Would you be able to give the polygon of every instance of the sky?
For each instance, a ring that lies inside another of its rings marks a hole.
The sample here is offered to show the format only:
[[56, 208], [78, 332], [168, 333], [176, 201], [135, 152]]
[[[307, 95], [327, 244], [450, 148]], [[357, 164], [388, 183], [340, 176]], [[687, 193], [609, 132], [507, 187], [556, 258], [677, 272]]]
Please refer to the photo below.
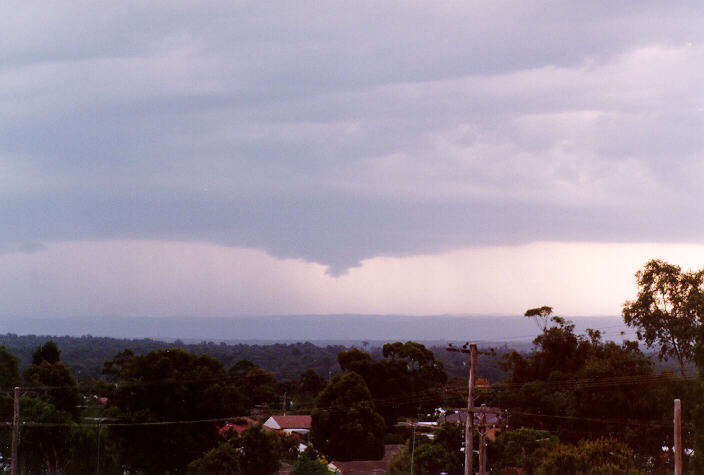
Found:
[[210, 316], [349, 313], [427, 315], [518, 315], [531, 306], [550, 305], [563, 315], [619, 315], [623, 302], [636, 296], [634, 273], [650, 258], [663, 258], [690, 270], [704, 267], [704, 133], [704, 6], [699, 2], [578, 2], [473, 1], [297, 2], [215, 1], [125, 2], [4, 2], [0, 19], [0, 315], [22, 317], [116, 316]]

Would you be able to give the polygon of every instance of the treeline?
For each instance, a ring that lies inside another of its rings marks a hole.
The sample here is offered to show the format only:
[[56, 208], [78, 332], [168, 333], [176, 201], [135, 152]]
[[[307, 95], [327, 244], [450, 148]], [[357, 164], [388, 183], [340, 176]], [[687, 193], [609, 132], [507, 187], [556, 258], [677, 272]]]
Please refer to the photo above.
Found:
[[62, 361], [79, 379], [87, 378], [100, 379], [104, 362], [113, 358], [115, 354], [128, 348], [136, 354], [143, 354], [168, 348], [178, 347], [195, 354], [205, 354], [219, 360], [224, 366], [229, 367], [241, 360], [248, 360], [272, 373], [278, 380], [297, 379], [302, 371], [310, 369], [327, 378], [328, 374], [339, 372], [339, 367], [336, 360], [337, 354], [348, 348], [340, 345], [318, 346], [311, 343], [271, 344], [233, 344], [206, 342], [188, 344], [178, 340], [172, 343], [150, 339], [126, 339], [92, 336], [88, 335], [79, 337], [67, 336], [57, 336], [19, 335], [11, 334], [0, 335], [0, 344], [18, 358], [20, 368], [24, 368], [31, 363], [32, 353], [36, 348], [50, 340], [54, 341], [61, 349]]
[[[195, 354], [205, 354], [218, 359], [227, 368], [240, 360], [247, 360], [272, 373], [277, 380], [296, 380], [302, 371], [309, 369], [326, 378], [340, 372], [337, 355], [351, 347], [340, 345], [319, 346], [312, 343], [234, 344], [207, 342], [189, 344], [179, 340], [171, 343], [152, 339], [127, 339], [91, 336], [58, 336], [18, 335], [10, 333], [0, 336], [0, 344], [17, 357], [21, 370], [31, 363], [32, 353], [37, 347], [52, 339], [61, 349], [63, 362], [73, 373], [79, 381], [100, 379], [104, 361], [111, 359], [117, 353], [128, 348], [136, 354], [143, 354], [168, 348], [177, 347]], [[436, 359], [443, 363], [449, 377], [467, 378], [467, 359], [456, 353], [447, 352], [444, 346], [434, 346], [430, 348]], [[496, 348], [496, 355], [483, 358], [479, 363], [482, 376], [491, 382], [503, 380], [508, 374], [501, 367], [499, 362], [504, 353], [513, 350], [505, 346]], [[375, 358], [381, 358], [381, 347], [370, 347], [364, 345], [360, 348], [367, 351]]]
[[[226, 368], [217, 358], [172, 347], [137, 354], [129, 348], [118, 352], [103, 364], [100, 378], [91, 387], [82, 390], [62, 360], [62, 350], [50, 340], [32, 351], [30, 364], [20, 372], [17, 358], [0, 345], [0, 418], [7, 423], [0, 428], [0, 454], [8, 461], [12, 414], [11, 388], [21, 386], [19, 466], [24, 472], [75, 473], [122, 473], [126, 470], [144, 473], [275, 473], [283, 459], [304, 467], [297, 473], [310, 473], [311, 467], [324, 468], [318, 461], [320, 455], [339, 460], [381, 458], [387, 436], [403, 437], [394, 427], [399, 418], [417, 416], [442, 404], [447, 377], [442, 365], [424, 345], [413, 342], [385, 344], [379, 361], [357, 348], [339, 352], [335, 359], [343, 371], [328, 382], [309, 367], [294, 380], [277, 381], [274, 375], [248, 360], [240, 360]], [[303, 454], [298, 453], [299, 439], [280, 433], [266, 431], [260, 426], [267, 416], [280, 410], [312, 414], [311, 448]], [[248, 427], [242, 432], [221, 430], [227, 420]]]

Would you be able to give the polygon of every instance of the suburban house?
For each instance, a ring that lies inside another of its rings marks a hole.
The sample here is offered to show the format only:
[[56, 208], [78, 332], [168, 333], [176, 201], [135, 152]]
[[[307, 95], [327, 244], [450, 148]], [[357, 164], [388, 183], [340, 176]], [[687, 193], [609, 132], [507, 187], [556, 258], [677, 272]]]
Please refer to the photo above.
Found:
[[310, 431], [311, 423], [311, 415], [298, 415], [288, 416], [276, 415], [271, 417], [262, 425], [272, 430], [281, 431], [288, 433], [295, 433], [301, 435], [305, 435]]

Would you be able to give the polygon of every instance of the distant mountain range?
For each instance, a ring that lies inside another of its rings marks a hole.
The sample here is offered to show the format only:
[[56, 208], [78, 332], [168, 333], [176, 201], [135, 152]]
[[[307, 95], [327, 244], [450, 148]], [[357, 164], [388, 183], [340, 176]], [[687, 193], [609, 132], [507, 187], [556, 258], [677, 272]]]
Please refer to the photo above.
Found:
[[[292, 315], [288, 316], [260, 316], [229, 318], [165, 317], [25, 318], [0, 317], [0, 333], [7, 333], [45, 335], [65, 335], [76, 336], [87, 335], [123, 338], [150, 338], [167, 340], [245, 342], [305, 341], [322, 342], [410, 340], [425, 341], [524, 342], [532, 340], [539, 332], [533, 320], [520, 316], [469, 316], [463, 317], [445, 316], [359, 315]], [[582, 332], [587, 328], [600, 329], [605, 338], [619, 341], [622, 337], [634, 339], [634, 332], [624, 325], [621, 317], [605, 316], [601, 317], [572, 317], [577, 332]]]

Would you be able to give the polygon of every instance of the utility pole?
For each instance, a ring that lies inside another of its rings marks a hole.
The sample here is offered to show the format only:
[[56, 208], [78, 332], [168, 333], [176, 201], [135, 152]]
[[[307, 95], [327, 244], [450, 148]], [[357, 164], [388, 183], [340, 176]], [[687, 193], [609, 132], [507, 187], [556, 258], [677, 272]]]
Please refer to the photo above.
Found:
[[450, 351], [464, 353], [469, 353], [470, 357], [467, 408], [467, 415], [465, 423], [465, 475], [473, 475], [473, 452], [474, 410], [473, 412], [474, 398], [473, 390], [475, 383], [475, 376], [477, 357], [477, 348], [476, 344], [469, 344], [468, 342], [460, 348], [454, 347], [450, 344], [446, 351]]
[[18, 459], [19, 430], [19, 419], [20, 391], [20, 387], [15, 387], [14, 390], [13, 417], [12, 447], [11, 475], [17, 475]]
[[479, 475], [486, 475], [487, 456], [486, 449], [486, 435], [487, 431], [486, 414], [502, 414], [503, 411], [499, 408], [488, 407], [484, 404], [480, 407], [474, 407], [474, 412], [480, 414], [480, 423], [478, 430], [480, 436], [479, 457]]
[[[486, 413], [481, 411], [480, 416], [480, 422], [478, 430], [479, 434], [479, 475], [485, 475], [486, 463], [485, 437], [486, 433]], [[482, 408], [486, 407], [486, 405], [482, 403]]]
[[97, 424], [98, 428], [97, 445], [97, 458], [96, 471], [96, 475], [100, 475], [100, 460], [101, 438], [100, 439], [101, 432], [101, 424], [103, 420], [104, 419], [98, 419]]
[[283, 397], [283, 401], [282, 410], [283, 416], [286, 416], [286, 406], [287, 392], [285, 392]]
[[681, 428], [681, 403], [680, 399], [674, 399], [674, 446], [675, 466], [674, 475], [682, 475], [682, 451]]
[[413, 429], [412, 450], [411, 454], [410, 475], [413, 475], [414, 459], [415, 441], [416, 423], [412, 422], [411, 422]]
[[477, 363], [477, 348], [476, 344], [470, 344], [470, 364], [468, 393], [467, 414], [465, 429], [465, 475], [473, 475], [473, 443], [474, 421], [474, 413], [473, 409], [474, 405], [474, 395], [475, 375]]

